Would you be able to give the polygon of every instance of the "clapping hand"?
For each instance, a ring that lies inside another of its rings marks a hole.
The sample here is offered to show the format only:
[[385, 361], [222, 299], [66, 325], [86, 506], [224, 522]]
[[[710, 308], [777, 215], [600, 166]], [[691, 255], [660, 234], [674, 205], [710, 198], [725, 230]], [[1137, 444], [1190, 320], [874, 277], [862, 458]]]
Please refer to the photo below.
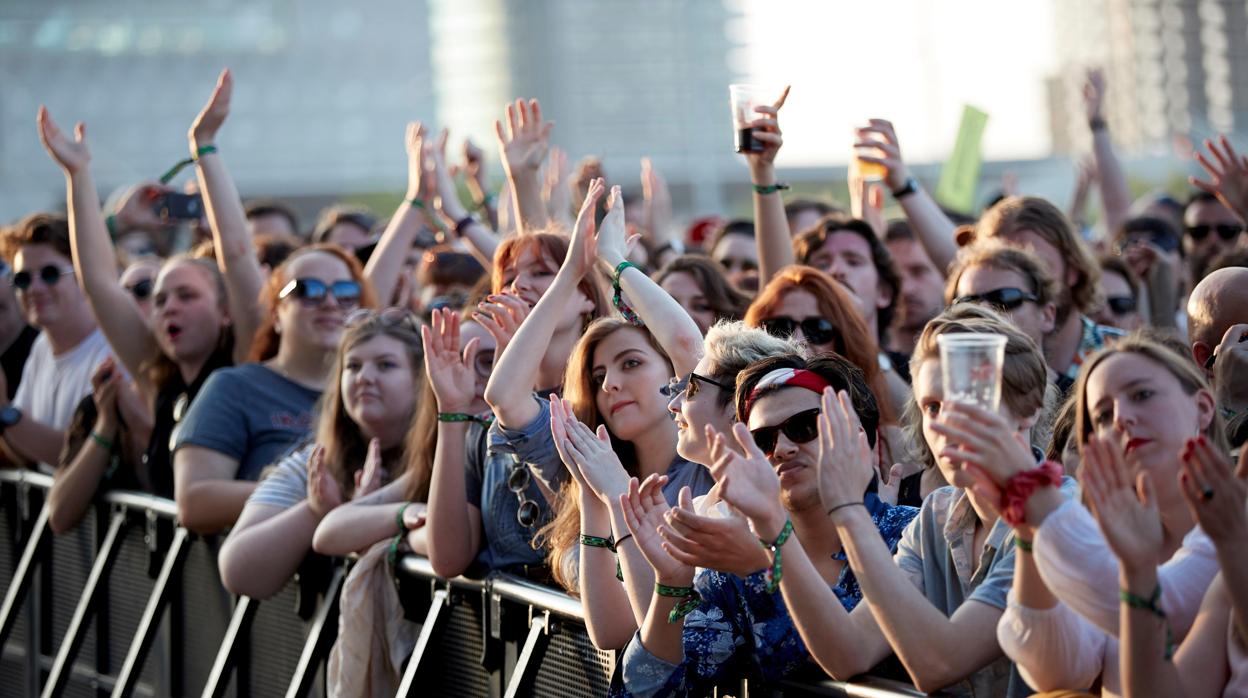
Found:
[[549, 135], [555, 123], [543, 121], [539, 102], [535, 98], [527, 102], [518, 98], [514, 104], [509, 104], [506, 108], [507, 126], [506, 133], [501, 122], [495, 120], [495, 129], [499, 144], [503, 164], [509, 175], [521, 167], [536, 172], [541, 166], [549, 149]]
[[825, 388], [821, 397], [822, 409], [818, 419], [819, 443], [820, 448], [818, 466], [820, 498], [826, 511], [850, 503], [861, 502], [875, 471], [872, 463], [873, 452], [848, 395], [845, 391], [835, 392], [830, 388]]
[[514, 294], [502, 292], [497, 294], [491, 294], [478, 304], [477, 310], [473, 312], [473, 319], [489, 332], [496, 342], [495, 355], [500, 356], [532, 309], [526, 302]]
[[596, 205], [606, 191], [605, 182], [599, 178], [592, 181], [577, 218], [562, 269], [567, 269], [578, 280], [582, 279], [591, 271], [598, 255], [595, 216]]
[[662, 487], [667, 481], [666, 476], [651, 475], [639, 486], [637, 478], [630, 478], [627, 493], [619, 495], [619, 500], [627, 527], [642, 554], [654, 570], [658, 581], [666, 585], [677, 586], [691, 586], [695, 571], [693, 565], [681, 561], [672, 547], [658, 534], [665, 524], [665, 515], [669, 508], [662, 492]]
[[330, 511], [344, 503], [344, 498], [339, 483], [335, 480], [323, 462], [324, 450], [322, 446], [318, 444], [313, 449], [309, 457], [307, 465], [307, 499], [309, 507], [317, 518], [322, 518]]
[[[1248, 497], [1248, 449], [1241, 449], [1239, 463], [1233, 473], [1230, 461], [1211, 446], [1206, 437], [1189, 440], [1181, 456], [1181, 470], [1179, 478], [1182, 493], [1190, 510], [1202, 529], [1216, 544], [1233, 544], [1237, 546], [1248, 540], [1248, 517], [1245, 510], [1245, 502]], [[1242, 549], [1237, 547], [1234, 554], [1242, 554]]]
[[561, 459], [573, 477], [591, 492], [605, 505], [609, 507], [628, 489], [629, 476], [612, 448], [610, 438], [604, 425], [599, 425], [595, 432], [575, 417], [570, 401], [551, 394], [550, 400], [552, 436]]
[[717, 570], [743, 577], [769, 566], [770, 561], [764, 548], [758, 544], [747, 520], [738, 514], [720, 517], [695, 514], [689, 487], [684, 487], [679, 496], [679, 505], [668, 510], [659, 532], [666, 542], [665, 549], [675, 559], [690, 566]]
[[1155, 569], [1159, 562], [1164, 535], [1153, 486], [1147, 472], [1141, 473], [1133, 483], [1126, 468], [1120, 448], [1111, 440], [1092, 435], [1084, 448], [1084, 460], [1081, 480], [1093, 512], [1109, 545], [1119, 559], [1126, 573]]
[[608, 268], [609, 273], [621, 262], [626, 260], [631, 249], [640, 237], [635, 234], [630, 236], [627, 231], [623, 198], [619, 185], [612, 187], [606, 205], [606, 213], [594, 237], [596, 249], [599, 257]]
[[780, 482], [769, 460], [754, 442], [748, 429], [744, 424], [734, 423], [731, 435], [739, 447], [739, 451], [730, 446], [728, 437], [708, 425], [706, 429], [707, 440], [710, 444], [711, 474], [719, 483], [721, 497], [744, 514], [749, 519], [758, 538], [769, 540], [774, 539], [783, 527], [786, 518], [779, 499]]
[[383, 479], [383, 468], [381, 460], [381, 451], [379, 439], [374, 438], [370, 440], [363, 469], [355, 473], [355, 490], [353, 498], [358, 499], [374, 492], [381, 487]]
[[475, 399], [477, 378], [474, 363], [480, 341], [476, 338], [469, 340], [466, 346], [460, 351], [459, 315], [448, 309], [437, 309], [433, 311], [430, 324], [421, 327], [422, 344], [424, 350], [427, 375], [440, 412], [464, 412]]

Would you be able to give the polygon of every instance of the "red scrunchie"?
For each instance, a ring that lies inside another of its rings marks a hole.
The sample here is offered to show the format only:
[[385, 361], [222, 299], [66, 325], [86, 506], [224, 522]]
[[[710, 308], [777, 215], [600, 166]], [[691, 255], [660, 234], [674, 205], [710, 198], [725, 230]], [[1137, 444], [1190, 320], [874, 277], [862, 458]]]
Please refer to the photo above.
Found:
[[1036, 468], [1019, 473], [1010, 478], [1006, 485], [1002, 497], [1001, 516], [1013, 528], [1026, 521], [1026, 504], [1036, 489], [1046, 486], [1055, 486], [1061, 483], [1063, 470], [1061, 465], [1053, 461], [1046, 461]]

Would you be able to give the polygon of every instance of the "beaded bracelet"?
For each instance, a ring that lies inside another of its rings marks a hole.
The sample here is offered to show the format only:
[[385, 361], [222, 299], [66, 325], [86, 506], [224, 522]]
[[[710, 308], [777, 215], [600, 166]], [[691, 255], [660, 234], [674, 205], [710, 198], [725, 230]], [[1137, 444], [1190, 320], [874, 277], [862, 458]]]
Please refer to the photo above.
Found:
[[683, 599], [669, 613], [668, 622], [673, 624], [697, 608], [701, 601], [700, 595], [694, 587], [677, 587], [669, 586], [656, 582], [655, 591], [659, 596]]
[[1166, 631], [1165, 659], [1169, 660], [1173, 657], [1175, 646], [1171, 630], [1167, 620], [1166, 613], [1158, 606], [1163, 591], [1159, 583], [1151, 597], [1147, 599], [1136, 595], [1126, 589], [1120, 589], [1119, 599], [1133, 609], [1149, 611], [1162, 621]]
[[640, 267], [626, 260], [617, 265], [614, 271], [612, 284], [614, 293], [612, 300], [613, 306], [618, 310], [625, 320], [635, 327], [644, 327], [644, 323], [636, 313], [623, 301], [620, 279], [623, 271], [630, 267], [642, 271]]
[[793, 527], [790, 519], [786, 519], [786, 523], [775, 540], [770, 543], [759, 538], [759, 542], [773, 555], [773, 565], [765, 571], [766, 588], [769, 593], [775, 593], [779, 588], [782, 577], [782, 561], [780, 548], [789, 538], [793, 532]]

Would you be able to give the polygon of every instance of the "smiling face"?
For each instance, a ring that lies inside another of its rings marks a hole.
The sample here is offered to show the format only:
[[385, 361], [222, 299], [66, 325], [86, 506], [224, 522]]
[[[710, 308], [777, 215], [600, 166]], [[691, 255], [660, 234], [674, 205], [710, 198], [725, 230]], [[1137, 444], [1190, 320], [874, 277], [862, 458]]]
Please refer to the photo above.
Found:
[[219, 293], [219, 284], [209, 271], [190, 261], [182, 261], [167, 266], [158, 277], [153, 298], [153, 314], [151, 318], [156, 339], [163, 352], [178, 364], [195, 363], [208, 357], [220, 341], [220, 332], [226, 331], [229, 323]]
[[[668, 402], [668, 409], [674, 416], [678, 431], [677, 453], [686, 460], [706, 465], [710, 464], [709, 446], [705, 437], [705, 426], [710, 425], [721, 433], [728, 434], [735, 420], [735, 407], [729, 393], [726, 404], [721, 404], [720, 397], [727, 389], [693, 378], [690, 383], [698, 383], [692, 398], [687, 397], [688, 389], [672, 396]], [[712, 378], [730, 386], [728, 381], [713, 376], [708, 359], [704, 356], [694, 369], [694, 373]]]
[[1187, 440], [1203, 433], [1213, 418], [1213, 399], [1204, 389], [1188, 395], [1181, 383], [1165, 366], [1139, 353], [1122, 351], [1107, 357], [1098, 363], [1087, 378], [1085, 415], [1094, 434], [1107, 439], [1120, 449], [1133, 476], [1142, 471], [1148, 472], [1164, 509], [1168, 503], [1182, 507], [1176, 481], [1179, 455]]
[[861, 315], [871, 329], [876, 326], [879, 309], [887, 308], [892, 299], [892, 294], [882, 283], [872, 258], [870, 245], [857, 232], [841, 231], [829, 234], [823, 245], [811, 254], [808, 264], [829, 274], [851, 291]]
[[[503, 291], [515, 295], [533, 308], [554, 282], [560, 263], [545, 253], [538, 244], [529, 244], [515, 257], [515, 263], [503, 271], [501, 278]], [[573, 293], [575, 301], [567, 304], [566, 314], [559, 326], [560, 331], [579, 325], [582, 315], [593, 311], [593, 304], [579, 288]]]
[[414, 409], [417, 390], [416, 379], [410, 356], [410, 350], [400, 339], [384, 334], [379, 334], [352, 346], [343, 357], [340, 386], [345, 410], [367, 438], [380, 438], [383, 448], [394, 446], [402, 440]]
[[[14, 274], [25, 272], [32, 276], [31, 286], [24, 290], [18, 290], [17, 294], [24, 314], [29, 323], [41, 328], [56, 327], [58, 323], [75, 321], [80, 313], [80, 307], [85, 305], [86, 300], [73, 273], [72, 262], [50, 244], [36, 243], [22, 246], [16, 254], [13, 265]], [[42, 278], [42, 269], [53, 267], [59, 275], [56, 281], [50, 284]]]
[[671, 367], [665, 359], [649, 342], [642, 330], [630, 327], [623, 327], [602, 338], [592, 353], [591, 386], [594, 390], [595, 405], [604, 422], [617, 438], [631, 442], [649, 430], [666, 427], [671, 429], [671, 416], [667, 409], [668, 401], [660, 391], [672, 377]]
[[714, 324], [715, 318], [714, 311], [708, 303], [704, 292], [690, 273], [677, 271], [667, 274], [660, 286], [672, 296], [688, 313], [698, 326], [704, 336], [708, 329]]
[[[787, 511], [800, 512], [819, 505], [817, 462], [819, 457], [819, 442], [817, 438], [805, 443], [794, 443], [782, 430], [777, 436], [775, 449], [768, 459], [779, 475], [781, 487], [781, 500]], [[780, 425], [794, 415], [821, 407], [819, 394], [803, 388], [787, 387], [765, 394], [754, 403], [748, 418], [747, 426], [751, 432], [762, 428]]]
[[[355, 307], [345, 307], [329, 292], [323, 299], [318, 301], [302, 300], [293, 294], [279, 301], [276, 309], [277, 321], [283, 344], [293, 340], [298, 348], [323, 352], [331, 352], [337, 349], [342, 334], [345, 315]], [[319, 251], [302, 254], [287, 264], [285, 274], [287, 279], [316, 279], [329, 286], [340, 281], [356, 281], [346, 263], [332, 254]]]

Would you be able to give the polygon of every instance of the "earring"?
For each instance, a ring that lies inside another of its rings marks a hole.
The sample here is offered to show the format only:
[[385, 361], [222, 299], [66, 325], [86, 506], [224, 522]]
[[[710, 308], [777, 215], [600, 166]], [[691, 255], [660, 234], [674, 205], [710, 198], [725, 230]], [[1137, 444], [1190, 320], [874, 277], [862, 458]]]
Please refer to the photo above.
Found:
[[274, 333], [280, 336], [281, 334], [281, 328], [280, 324], [275, 323], [273, 329]]

